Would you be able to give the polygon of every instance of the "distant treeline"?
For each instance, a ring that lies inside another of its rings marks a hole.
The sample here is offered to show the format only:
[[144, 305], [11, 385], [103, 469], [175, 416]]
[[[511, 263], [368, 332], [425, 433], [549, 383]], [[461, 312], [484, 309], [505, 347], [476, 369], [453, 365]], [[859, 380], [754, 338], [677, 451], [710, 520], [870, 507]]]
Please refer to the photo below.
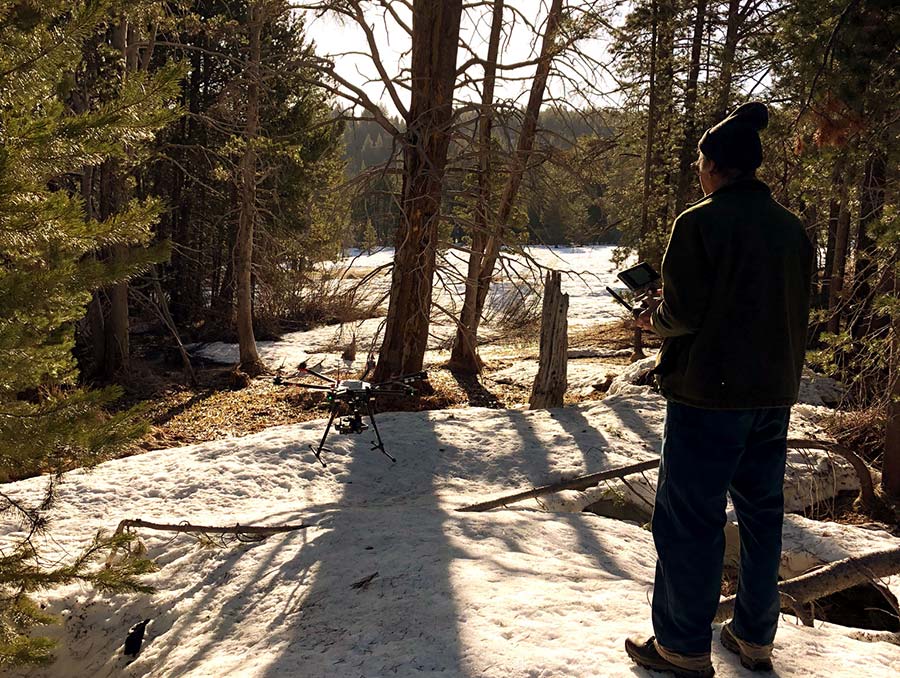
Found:
[[[617, 243], [621, 234], [610, 217], [611, 207], [603, 203], [608, 188], [598, 181], [576, 186], [548, 161], [536, 165], [527, 172], [526, 187], [521, 200], [521, 222], [517, 229], [519, 242], [531, 244], [584, 244]], [[343, 136], [346, 177], [351, 180], [367, 174], [365, 189], [358, 193], [352, 207], [352, 244], [367, 247], [392, 243], [400, 211], [393, 204], [399, 187], [391, 170], [399, 166], [401, 149], [379, 123], [369, 120], [347, 120]], [[538, 144], [558, 154], [573, 153], [580, 143], [590, 140], [609, 140], [615, 137], [615, 126], [625, 125], [622, 112], [611, 109], [588, 111], [569, 109], [551, 109], [542, 112], [539, 119]], [[518, 140], [518, 125], [522, 110], [499, 119], [492, 137], [500, 153], [509, 153]], [[462, 146], [451, 148], [450, 158], [460, 166], [448, 178], [448, 197], [464, 191], [464, 186], [454, 184], [455, 178], [465, 185], [466, 159]], [[451, 197], [444, 202], [449, 219], [445, 229], [452, 240], [461, 240], [464, 229], [453, 226], [454, 214], [459, 205]], [[476, 118], [471, 114], [459, 128], [458, 135], [472, 139], [476, 133]], [[399, 118], [389, 118], [401, 130], [404, 124]]]

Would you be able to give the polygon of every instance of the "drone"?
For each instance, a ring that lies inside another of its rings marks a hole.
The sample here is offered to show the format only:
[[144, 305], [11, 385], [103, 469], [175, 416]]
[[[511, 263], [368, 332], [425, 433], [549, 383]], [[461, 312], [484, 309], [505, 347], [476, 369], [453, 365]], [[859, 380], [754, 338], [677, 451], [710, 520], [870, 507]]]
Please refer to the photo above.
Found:
[[[396, 462], [395, 458], [386, 450], [375, 420], [375, 398], [386, 396], [415, 396], [417, 392], [410, 385], [428, 378], [425, 371], [399, 376], [386, 381], [373, 384], [364, 380], [375, 366], [375, 362], [370, 358], [367, 362], [365, 371], [360, 379], [335, 379], [308, 367], [305, 361], [297, 367], [297, 376], [310, 375], [326, 383], [320, 384], [293, 380], [278, 374], [272, 382], [277, 385], [291, 385], [313, 390], [325, 391], [330, 408], [330, 417], [318, 446], [308, 445], [323, 468], [327, 466], [322, 457], [322, 452], [332, 452], [331, 448], [325, 446], [325, 442], [333, 424], [339, 434], [361, 434], [369, 429], [369, 424], [363, 421], [363, 416], [367, 416], [376, 437], [371, 449], [380, 451], [392, 461]], [[342, 407], [345, 403], [351, 414], [338, 417]]]

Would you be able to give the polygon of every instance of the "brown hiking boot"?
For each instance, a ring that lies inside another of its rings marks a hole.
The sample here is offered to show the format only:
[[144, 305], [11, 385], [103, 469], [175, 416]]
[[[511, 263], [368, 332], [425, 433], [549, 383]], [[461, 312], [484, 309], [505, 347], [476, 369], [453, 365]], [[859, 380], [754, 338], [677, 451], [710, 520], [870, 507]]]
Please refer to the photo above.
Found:
[[773, 671], [773, 665], [771, 659], [772, 645], [763, 646], [749, 643], [740, 639], [735, 635], [730, 622], [723, 626], [720, 636], [721, 644], [730, 651], [740, 656], [741, 665], [753, 672]]
[[625, 643], [625, 649], [630, 658], [641, 667], [649, 670], [672, 673], [678, 678], [711, 678], [715, 673], [708, 654], [702, 655], [681, 655], [667, 650], [656, 643], [655, 637], [651, 636], [648, 640], [644, 641], [637, 639], [627, 639]]

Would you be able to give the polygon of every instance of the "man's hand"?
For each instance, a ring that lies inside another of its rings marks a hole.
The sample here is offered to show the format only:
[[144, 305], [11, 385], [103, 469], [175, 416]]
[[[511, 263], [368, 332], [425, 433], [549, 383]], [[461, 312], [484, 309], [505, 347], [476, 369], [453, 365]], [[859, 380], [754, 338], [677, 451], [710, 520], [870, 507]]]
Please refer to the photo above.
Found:
[[643, 330], [652, 330], [651, 321], [652, 314], [660, 304], [662, 300], [662, 298], [658, 296], [653, 296], [646, 299], [646, 307], [642, 312], [635, 320], [636, 326]]

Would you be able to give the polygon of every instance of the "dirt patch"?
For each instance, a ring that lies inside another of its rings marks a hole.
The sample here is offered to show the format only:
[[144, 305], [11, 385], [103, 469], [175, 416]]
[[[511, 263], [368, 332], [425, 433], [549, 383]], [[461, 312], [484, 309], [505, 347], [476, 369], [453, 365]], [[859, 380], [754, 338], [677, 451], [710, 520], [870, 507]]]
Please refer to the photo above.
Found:
[[[124, 408], [138, 405], [145, 409], [144, 417], [151, 427], [147, 435], [124, 452], [126, 456], [144, 451], [182, 446], [234, 436], [250, 435], [272, 426], [291, 424], [327, 417], [329, 411], [322, 394], [295, 386], [277, 385], [267, 377], [252, 380], [246, 388], [234, 390], [231, 367], [204, 364], [197, 367], [199, 387], [191, 388], [183, 384], [181, 372], [139, 361], [125, 384], [126, 394], [117, 406]], [[428, 382], [423, 385], [418, 398], [397, 398], [379, 400], [379, 411], [415, 411], [445, 409], [468, 406], [502, 408], [528, 401], [528, 390], [514, 385], [491, 384], [487, 387], [476, 377], [461, 375], [439, 367], [428, 370]]]
[[[196, 388], [186, 386], [177, 362], [157, 349], [137, 352], [130, 375], [122, 382], [126, 392], [118, 408], [141, 405], [151, 429], [144, 438], [124, 452], [128, 455], [148, 450], [183, 446], [227, 437], [248, 435], [272, 426], [291, 424], [329, 416], [322, 394], [293, 386], [275, 385], [269, 377], [254, 379], [244, 388], [235, 391], [231, 367], [199, 361], [195, 366], [199, 382]], [[421, 388], [419, 397], [378, 400], [379, 411], [415, 411], [468, 407], [505, 408], [527, 404], [531, 390], [526, 385], [494, 382], [490, 376], [523, 360], [537, 360], [537, 347], [533, 339], [519, 334], [483, 346], [485, 369], [479, 377], [452, 372], [441, 365], [428, 366], [429, 381]], [[586, 331], [573, 332], [570, 341], [571, 348], [595, 348], [615, 350], [629, 347], [632, 338], [630, 329], [623, 323], [614, 323]], [[565, 406], [604, 398], [602, 389], [591, 392], [573, 390], [566, 394]], [[627, 365], [627, 357], [613, 356], [604, 362]], [[648, 336], [646, 345], [653, 346], [653, 339]]]
[[[139, 404], [147, 410], [145, 416], [150, 426], [148, 434], [128, 451], [132, 454], [147, 450], [174, 447], [223, 438], [251, 434], [272, 426], [290, 424], [326, 416], [321, 396], [274, 385], [269, 379], [254, 379], [246, 389], [232, 390], [231, 369], [222, 367], [208, 367], [197, 370], [200, 384], [197, 388], [189, 388], [177, 382], [180, 375], [169, 375], [175, 378], [167, 383], [143, 384], [138, 380], [131, 380], [126, 399], [129, 404]], [[153, 391], [140, 396], [141, 388]]]

